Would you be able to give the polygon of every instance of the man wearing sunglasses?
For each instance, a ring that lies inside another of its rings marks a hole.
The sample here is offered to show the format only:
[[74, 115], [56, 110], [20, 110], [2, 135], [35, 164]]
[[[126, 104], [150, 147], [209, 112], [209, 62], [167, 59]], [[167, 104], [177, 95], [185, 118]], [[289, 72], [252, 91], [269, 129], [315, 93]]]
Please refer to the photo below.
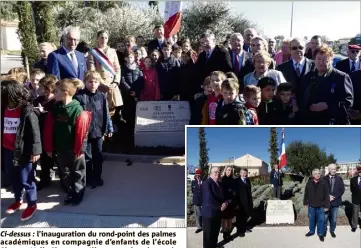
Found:
[[290, 60], [279, 65], [276, 69], [282, 72], [287, 82], [292, 84], [293, 88], [293, 92], [295, 92], [296, 101], [300, 97], [298, 92], [301, 81], [304, 75], [306, 75], [309, 71], [313, 71], [315, 66], [313, 61], [305, 57], [305, 50], [306, 48], [305, 41], [299, 38], [295, 38], [290, 41], [291, 60]]
[[349, 45], [348, 48], [348, 58], [340, 61], [336, 63], [336, 69], [337, 69], [346, 73], [349, 74], [352, 72], [356, 71], [361, 69], [360, 59], [360, 55], [361, 47], [357, 45]]

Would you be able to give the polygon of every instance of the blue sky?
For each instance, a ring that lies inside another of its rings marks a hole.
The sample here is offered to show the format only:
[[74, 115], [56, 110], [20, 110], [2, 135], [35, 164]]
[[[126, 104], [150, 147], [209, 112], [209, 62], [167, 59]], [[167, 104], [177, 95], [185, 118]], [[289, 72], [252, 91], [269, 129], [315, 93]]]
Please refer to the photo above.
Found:
[[[361, 8], [360, 1], [294, 1], [293, 36], [303, 37], [306, 36], [310, 37], [316, 34], [322, 35], [326, 35], [331, 39], [349, 38], [357, 35], [361, 31], [360, 20], [360, 10]], [[246, 18], [256, 23], [263, 28], [265, 35], [270, 36], [283, 35], [286, 37], [290, 37], [291, 15], [291, 1], [228, 1], [232, 12], [237, 13], [243, 13]], [[148, 2], [137, 1], [132, 3], [141, 7], [148, 7]], [[160, 1], [160, 11], [164, 14], [164, 1]], [[185, 7], [189, 4], [185, 1]]]
[[[209, 150], [209, 162], [222, 162], [232, 157], [239, 157], [248, 153], [263, 160], [268, 163], [269, 161], [269, 154], [268, 149], [270, 128], [225, 128], [206, 128], [207, 146]], [[294, 140], [310, 141], [318, 144], [321, 148], [325, 148], [326, 152], [334, 154], [338, 162], [355, 162], [361, 157], [360, 136], [361, 135], [360, 128], [285, 128], [285, 139], [286, 145]], [[198, 128], [187, 128], [187, 165], [197, 165], [199, 153]], [[279, 142], [281, 138], [281, 128], [277, 128]]]

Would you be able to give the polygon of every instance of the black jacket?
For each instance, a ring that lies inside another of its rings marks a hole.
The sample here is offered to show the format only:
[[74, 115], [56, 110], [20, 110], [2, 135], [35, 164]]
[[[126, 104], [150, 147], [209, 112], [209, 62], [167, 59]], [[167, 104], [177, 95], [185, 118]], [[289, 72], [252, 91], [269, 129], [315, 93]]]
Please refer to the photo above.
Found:
[[195, 178], [191, 183], [191, 187], [193, 198], [193, 205], [200, 206], [202, 205], [202, 187], [203, 183], [201, 179], [200, 180], [200, 184], [198, 187], [198, 182]]
[[[31, 155], [38, 155], [42, 154], [41, 132], [40, 131], [38, 117], [34, 110], [33, 106], [29, 105], [23, 107], [20, 119], [20, 124], [17, 131], [16, 136], [14, 154], [14, 166], [20, 166], [18, 165], [29, 163]], [[1, 118], [2, 128], [4, 125], [4, 112], [6, 108], [2, 107], [2, 114]], [[1, 131], [1, 136], [3, 136], [3, 127]]]
[[275, 68], [279, 71], [281, 71], [285, 78], [288, 83], [292, 83], [293, 88], [293, 92], [294, 92], [296, 96], [297, 101], [300, 96], [300, 92], [299, 92], [302, 79], [309, 71], [313, 71], [315, 66], [314, 62], [311, 60], [307, 58], [305, 58], [305, 63], [302, 70], [300, 77], [298, 77], [293, 64], [293, 60], [290, 60], [279, 65]]
[[[327, 75], [321, 77], [317, 75], [317, 71], [310, 71], [302, 80], [300, 90], [300, 98], [298, 101], [301, 117], [304, 122], [301, 124], [308, 125], [328, 125], [330, 124], [345, 125], [348, 119], [345, 110], [353, 105], [354, 96], [352, 83], [349, 75], [331, 67], [331, 69], [325, 74]], [[329, 108], [320, 112], [313, 112], [309, 110], [310, 105], [322, 102], [326, 102]]]
[[120, 88], [122, 92], [122, 94], [126, 92], [130, 94], [130, 91], [135, 91], [137, 96], [138, 95], [139, 95], [144, 86], [144, 80], [142, 71], [138, 68], [138, 66], [133, 70], [124, 65], [121, 70], [121, 75]]
[[324, 177], [323, 178], [323, 179], [326, 183], [328, 186], [330, 194], [331, 195], [335, 197], [335, 201], [334, 199], [331, 203], [331, 206], [337, 206], [337, 207], [342, 205], [342, 196], [344, 193], [345, 189], [343, 179], [339, 176], [336, 175], [335, 178], [333, 191], [331, 191], [331, 189], [330, 176], [328, 175]]
[[[342, 60], [337, 62], [335, 68], [345, 73], [349, 74], [351, 73], [350, 62], [349, 58]], [[360, 70], [361, 68], [355, 68], [355, 72], [357, 70]]]
[[299, 112], [293, 112], [293, 107], [291, 103], [286, 105], [282, 104], [282, 102], [281, 101], [277, 99], [274, 104], [275, 104], [276, 111], [275, 116], [276, 125], [295, 125], [299, 123]]
[[272, 184], [274, 186], [282, 186], [283, 184], [283, 180], [284, 174], [280, 169], [278, 175], [280, 176], [276, 177], [275, 176], [276, 171], [273, 168], [270, 174], [270, 184]]
[[157, 63], [156, 68], [158, 76], [158, 79], [160, 91], [162, 98], [162, 100], [171, 100], [171, 98], [178, 94], [178, 79], [177, 81], [178, 72], [180, 65], [180, 61], [172, 56], [166, 60], [162, 60]]
[[[359, 70], [351, 73], [350, 76], [352, 82], [354, 95], [354, 100], [352, 108], [353, 109], [361, 111], [361, 70]], [[361, 125], [361, 120], [351, 120], [351, 124], [356, 125]]]
[[272, 101], [267, 102], [261, 101], [257, 109], [257, 114], [259, 122], [259, 125], [276, 125], [278, 121], [277, 118], [277, 102], [275, 97]]
[[217, 106], [216, 113], [216, 125], [245, 125], [245, 119], [244, 112], [246, 109], [243, 103], [238, 99], [226, 105], [223, 105], [223, 100], [220, 101]]
[[239, 210], [237, 211], [240, 211], [242, 215], [251, 216], [253, 211], [252, 187], [250, 181], [247, 177], [246, 181], [246, 185], [242, 180], [240, 176], [239, 178], [236, 179], [236, 202], [235, 204], [239, 206]]
[[195, 85], [197, 85], [198, 91], [196, 92], [203, 92], [202, 86], [205, 78], [210, 75], [211, 72], [216, 71], [221, 71], [225, 73], [232, 71], [232, 67], [231, 58], [228, 50], [216, 46], [208, 59], [206, 59], [206, 52], [204, 51], [200, 53], [196, 62], [195, 71]]
[[358, 175], [356, 176], [351, 178], [350, 181], [350, 188], [352, 195], [352, 203], [356, 205], [360, 205], [361, 207], [361, 189], [359, 188], [358, 181], [359, 176]]
[[113, 132], [112, 122], [110, 118], [109, 110], [107, 100], [105, 94], [101, 92], [97, 91], [94, 93], [92, 93], [86, 88], [79, 91], [74, 97], [79, 102], [83, 109], [92, 113], [92, 119], [89, 127], [88, 134], [89, 138], [99, 138], [106, 134]]
[[313, 179], [309, 179], [305, 189], [304, 198], [304, 205], [308, 205], [315, 208], [325, 208], [329, 209], [330, 207], [329, 190], [328, 186], [325, 182], [324, 180], [320, 179], [318, 183], [315, 183]]
[[41, 69], [44, 73], [47, 73], [47, 60], [45, 59], [41, 59], [34, 63], [33, 68]]

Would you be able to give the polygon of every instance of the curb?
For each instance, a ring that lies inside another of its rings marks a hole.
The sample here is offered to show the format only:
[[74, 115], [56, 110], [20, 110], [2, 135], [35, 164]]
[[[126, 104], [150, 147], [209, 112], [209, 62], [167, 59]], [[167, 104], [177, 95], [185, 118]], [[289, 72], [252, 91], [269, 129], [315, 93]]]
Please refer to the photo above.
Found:
[[150, 155], [140, 155], [124, 154], [104, 153], [103, 154], [104, 160], [115, 161], [120, 161], [118, 160], [124, 161], [128, 159], [129, 159], [133, 162], [134, 162], [157, 163], [158, 161], [161, 163], [185, 163], [185, 157], [183, 156], [170, 156]]

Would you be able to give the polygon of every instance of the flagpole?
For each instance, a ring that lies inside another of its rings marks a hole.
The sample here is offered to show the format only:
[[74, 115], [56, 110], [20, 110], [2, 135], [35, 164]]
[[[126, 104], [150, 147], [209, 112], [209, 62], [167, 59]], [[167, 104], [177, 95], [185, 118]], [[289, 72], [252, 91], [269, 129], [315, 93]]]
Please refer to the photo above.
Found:
[[[281, 135], [282, 135], [281, 142], [281, 154], [280, 159], [282, 155], [282, 149], [284, 141], [284, 128], [282, 128]], [[281, 164], [280, 165], [281, 161], [281, 158], [279, 161], [279, 169], [278, 167], [279, 171], [279, 176], [278, 181], [279, 179], [279, 186], [281, 183], [281, 172], [280, 174], [281, 170], [280, 166]]]

